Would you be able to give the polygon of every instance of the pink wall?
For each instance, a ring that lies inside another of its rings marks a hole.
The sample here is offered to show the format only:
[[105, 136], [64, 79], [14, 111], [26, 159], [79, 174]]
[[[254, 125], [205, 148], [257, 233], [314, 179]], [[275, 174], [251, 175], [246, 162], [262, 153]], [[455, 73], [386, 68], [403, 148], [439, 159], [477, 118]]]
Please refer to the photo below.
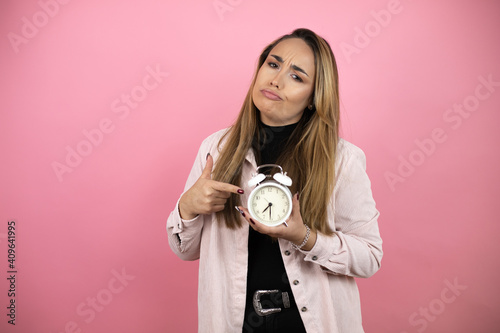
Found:
[[[169, 251], [165, 229], [166, 219], [182, 189], [201, 140], [215, 130], [228, 126], [235, 118], [249, 84], [258, 54], [267, 42], [298, 27], [309, 27], [326, 38], [336, 54], [340, 70], [344, 137], [364, 149], [378, 207], [385, 252], [382, 270], [371, 279], [359, 281], [366, 332], [425, 332], [497, 332], [500, 321], [498, 238], [499, 160], [500, 54], [500, 4], [496, 0], [466, 1], [412, 1], [408, 0], [346, 1], [265, 1], [221, 0], [174, 1], [3, 1], [0, 5], [0, 148], [2, 159], [0, 166], [0, 332], [75, 332], [195, 332], [196, 324], [197, 262], [182, 262]], [[15, 297], [8, 297], [8, 221], [15, 221]], [[7, 324], [10, 299], [15, 300], [16, 326]]]

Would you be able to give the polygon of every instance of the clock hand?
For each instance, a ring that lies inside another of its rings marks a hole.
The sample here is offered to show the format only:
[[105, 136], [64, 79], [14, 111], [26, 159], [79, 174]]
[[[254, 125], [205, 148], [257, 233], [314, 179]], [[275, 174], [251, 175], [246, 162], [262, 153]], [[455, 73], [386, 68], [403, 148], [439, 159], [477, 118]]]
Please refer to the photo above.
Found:
[[270, 202], [268, 205], [262, 212], [264, 212], [270, 207], [271, 207], [272, 204]]

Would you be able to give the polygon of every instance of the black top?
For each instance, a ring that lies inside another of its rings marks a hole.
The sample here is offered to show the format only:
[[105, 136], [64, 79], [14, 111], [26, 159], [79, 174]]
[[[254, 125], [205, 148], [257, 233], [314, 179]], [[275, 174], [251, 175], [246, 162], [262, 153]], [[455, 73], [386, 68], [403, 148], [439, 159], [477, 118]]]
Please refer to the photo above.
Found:
[[[291, 292], [290, 286], [280, 251], [279, 244], [277, 239], [273, 240], [270, 236], [262, 234], [250, 228], [248, 247], [247, 299], [247, 307], [252, 305], [252, 296], [256, 290], [269, 289], [276, 289]], [[260, 149], [256, 149], [256, 154], [260, 154], [260, 165], [267, 164], [274, 164], [281, 153], [297, 124], [277, 127], [273, 127], [262, 124], [261, 125], [265, 133], [265, 137], [259, 145]]]

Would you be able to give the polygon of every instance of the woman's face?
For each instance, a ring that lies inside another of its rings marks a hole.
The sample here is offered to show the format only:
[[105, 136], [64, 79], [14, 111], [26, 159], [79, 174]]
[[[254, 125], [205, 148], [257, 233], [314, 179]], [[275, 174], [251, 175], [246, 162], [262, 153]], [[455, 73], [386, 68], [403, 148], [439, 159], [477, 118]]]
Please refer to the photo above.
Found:
[[280, 126], [292, 124], [299, 121], [303, 113], [305, 108], [312, 104], [312, 97], [314, 88], [315, 76], [315, 72], [314, 55], [312, 49], [302, 40], [298, 38], [290, 38], [282, 41], [275, 46], [270, 52], [267, 58], [259, 70], [252, 93], [253, 101], [255, 105], [260, 111], [261, 121], [265, 124], [271, 126]]

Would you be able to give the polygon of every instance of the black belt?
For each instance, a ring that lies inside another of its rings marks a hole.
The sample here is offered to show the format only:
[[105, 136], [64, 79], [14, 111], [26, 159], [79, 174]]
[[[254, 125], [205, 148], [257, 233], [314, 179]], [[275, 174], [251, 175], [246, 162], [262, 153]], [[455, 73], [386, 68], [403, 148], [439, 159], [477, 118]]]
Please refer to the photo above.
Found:
[[[263, 305], [268, 306], [275, 306], [281, 304], [283, 305], [283, 308], [291, 308], [290, 295], [288, 292], [283, 292], [279, 290], [275, 289], [276, 290], [258, 290], [254, 292], [253, 299], [253, 306], [256, 313], [260, 316], [266, 316], [274, 313], [281, 312], [282, 308], [280, 307], [267, 308], [263, 309]], [[269, 295], [269, 300], [262, 301], [261, 298], [265, 295]]]

